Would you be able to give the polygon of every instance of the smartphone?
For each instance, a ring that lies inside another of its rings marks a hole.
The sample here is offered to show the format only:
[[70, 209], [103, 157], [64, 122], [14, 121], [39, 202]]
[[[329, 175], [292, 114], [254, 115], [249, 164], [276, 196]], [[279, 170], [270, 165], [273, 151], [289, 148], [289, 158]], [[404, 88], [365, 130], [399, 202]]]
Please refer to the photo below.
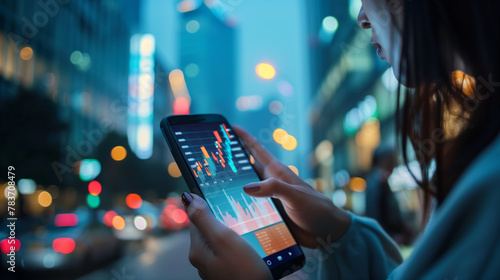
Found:
[[305, 262], [305, 257], [283, 218], [282, 211], [272, 198], [257, 198], [248, 196], [243, 190], [244, 185], [261, 180], [253, 165], [254, 159], [246, 150], [239, 139], [223, 116], [216, 114], [206, 114], [202, 115], [178, 115], [166, 117], [161, 121], [160, 127], [173, 155], [186, 182], [191, 191], [204, 198], [215, 217], [250, 243], [263, 259], [270, 269], [275, 279], [281, 278], [302, 268]]

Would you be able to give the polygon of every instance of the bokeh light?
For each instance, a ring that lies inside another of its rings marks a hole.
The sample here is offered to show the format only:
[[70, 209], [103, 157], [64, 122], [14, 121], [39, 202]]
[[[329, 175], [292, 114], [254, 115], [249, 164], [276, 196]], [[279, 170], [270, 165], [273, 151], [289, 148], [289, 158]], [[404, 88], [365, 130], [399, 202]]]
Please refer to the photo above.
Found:
[[299, 173], [298, 168], [292, 165], [287, 166], [298, 176], [299, 176]]
[[20, 179], [17, 184], [19, 192], [25, 195], [32, 194], [35, 192], [36, 188], [36, 184], [34, 180], [30, 179]]
[[315, 155], [319, 162], [324, 162], [328, 160], [332, 155], [333, 153], [333, 144], [328, 140], [322, 140], [318, 145], [315, 150]]
[[259, 110], [262, 106], [263, 101], [261, 96], [255, 95], [251, 95], [253, 96], [240, 96], [236, 101], [236, 106], [239, 111], [250, 111]]
[[289, 150], [289, 151], [294, 150], [297, 146], [297, 142], [296, 138], [290, 135], [286, 135], [288, 136], [284, 137], [282, 145], [284, 149]]
[[196, 20], [191, 20], [186, 23], [186, 31], [189, 33], [195, 33], [199, 31], [200, 25], [198, 21]]
[[350, 178], [350, 176], [346, 169], [342, 169], [338, 171], [333, 175], [334, 185], [338, 187], [342, 187], [346, 185], [349, 182]]
[[269, 109], [272, 114], [277, 115], [281, 114], [283, 110], [283, 105], [280, 101], [276, 100], [274, 101], [272, 101], [269, 106]]
[[100, 198], [97, 196], [91, 195], [93, 194], [88, 194], [87, 197], [87, 204], [88, 204], [90, 208], [97, 208], [100, 204]]
[[294, 89], [292, 85], [287, 81], [280, 81], [277, 86], [279, 93], [286, 97], [290, 97], [293, 95], [294, 91]]
[[332, 199], [335, 205], [339, 207], [344, 207], [347, 201], [347, 197], [345, 192], [341, 189], [337, 189], [333, 194]]
[[20, 54], [20, 56], [23, 60], [27, 60], [26, 61], [31, 59], [33, 55], [33, 51], [32, 48], [28, 47], [25, 47], [21, 49]]
[[357, 192], [362, 192], [366, 190], [366, 187], [367, 185], [365, 180], [361, 178], [357, 177], [352, 177], [349, 183], [350, 190]]
[[258, 63], [255, 69], [256, 74], [260, 77], [267, 80], [272, 79], [274, 78], [276, 74], [276, 70], [275, 69], [271, 64], [265, 63]]
[[324, 18], [322, 22], [322, 26], [324, 30], [330, 33], [332, 33], [336, 31], [338, 27], [338, 21], [335, 17], [331, 16], [328, 16]]
[[85, 72], [89, 70], [91, 70], [90, 69], [92, 65], [91, 58], [89, 54], [87, 53], [83, 53], [82, 55], [82, 59], [80, 63], [78, 65], [80, 70]]
[[76, 214], [72, 213], [60, 213], [62, 214], [57, 214], [54, 219], [54, 225], [58, 227], [67, 227], [76, 226], [78, 223], [78, 217]]
[[191, 63], [187, 65], [186, 64], [185, 70], [186, 76], [192, 78], [196, 77], [199, 73], [199, 66], [195, 63]]
[[45, 255], [43, 259], [43, 264], [45, 268], [53, 268], [55, 265], [55, 258], [53, 254], [47, 254], [49, 255]]
[[178, 178], [182, 176], [181, 172], [180, 171], [176, 162], [173, 162], [168, 165], [168, 171], [169, 175], [175, 178]]
[[95, 181], [91, 181], [88, 186], [88, 190], [91, 195], [96, 196], [100, 194], [102, 190], [102, 188], [101, 184], [97, 181], [93, 180]]
[[75, 163], [78, 168], [78, 172], [79, 176], [82, 181], [88, 181], [92, 180], [98, 176], [100, 174], [101, 170], [101, 165], [99, 161], [95, 159], [84, 159], [79, 162]]
[[107, 212], [106, 212], [103, 217], [103, 222], [106, 226], [110, 227], [113, 226], [113, 218], [118, 215], [115, 211], [111, 210]]
[[380, 123], [376, 118], [371, 118], [362, 125], [360, 130], [356, 135], [355, 139], [356, 143], [359, 147], [374, 149], [379, 145], [381, 140], [380, 129]]
[[171, 216], [173, 221], [179, 224], [185, 223], [187, 221], [188, 217], [185, 211], [181, 209], [176, 209], [172, 211], [172, 215]]
[[75, 249], [76, 245], [75, 241], [71, 238], [65, 237], [61, 237], [55, 239], [52, 244], [53, 251], [64, 254], [68, 254], [72, 253]]
[[18, 239], [11, 239], [14, 240], [16, 241], [10, 241], [11, 242], [9, 245], [9, 241], [10, 239], [3, 239], [0, 243], [0, 251], [1, 249], [2, 253], [7, 254], [11, 252], [10, 247], [14, 247], [14, 252], [20, 251], [19, 250], [21, 246], [21, 241]]
[[113, 160], [117, 161], [121, 161], [126, 158], [127, 154], [127, 153], [126, 149], [122, 146], [115, 146], [111, 151], [111, 156]]
[[128, 194], [126, 198], [126, 203], [129, 208], [133, 209], [137, 209], [141, 207], [142, 203], [142, 199], [138, 194], [132, 193], [130, 194]]
[[38, 202], [42, 207], [46, 207], [50, 206], [52, 202], [52, 198], [51, 194], [46, 191], [42, 191], [38, 196]]
[[147, 227], [147, 223], [146, 219], [142, 216], [136, 216], [134, 219], [134, 226], [139, 230], [145, 230]]
[[273, 138], [277, 143], [282, 144], [283, 144], [285, 139], [288, 134], [286, 131], [280, 128], [279, 128], [275, 130], [274, 130], [273, 134]]
[[118, 215], [114, 217], [113, 216], [112, 223], [113, 227], [117, 230], [121, 230], [124, 229], [125, 225], [125, 221], [124, 218]]
[[74, 51], [70, 56], [70, 62], [73, 64], [77, 65], [81, 63], [82, 61], [82, 57], [83, 57], [81, 52], [79, 51]]
[[190, 102], [187, 97], [182, 96], [177, 98], [176, 98], [173, 104], [173, 108], [174, 112], [175, 115], [184, 114], [189, 114], [190, 108]]

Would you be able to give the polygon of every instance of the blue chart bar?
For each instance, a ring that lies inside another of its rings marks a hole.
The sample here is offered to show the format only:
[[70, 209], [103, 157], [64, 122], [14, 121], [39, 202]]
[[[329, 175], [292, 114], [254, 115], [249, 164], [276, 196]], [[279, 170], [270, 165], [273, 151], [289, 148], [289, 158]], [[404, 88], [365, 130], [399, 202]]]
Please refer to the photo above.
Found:
[[230, 136], [224, 124], [221, 124], [220, 127], [222, 131], [223, 136], [225, 140], [222, 145], [223, 145], [224, 152], [225, 152], [228, 164], [231, 168], [234, 173], [237, 173], [237, 170], [234, 163], [232, 157], [233, 159], [231, 148], [231, 143]]

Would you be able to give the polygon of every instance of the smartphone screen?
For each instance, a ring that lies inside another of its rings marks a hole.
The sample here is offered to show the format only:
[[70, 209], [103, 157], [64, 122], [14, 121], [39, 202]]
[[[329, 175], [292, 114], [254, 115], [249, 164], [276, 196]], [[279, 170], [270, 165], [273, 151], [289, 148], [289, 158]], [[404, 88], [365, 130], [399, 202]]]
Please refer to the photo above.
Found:
[[277, 266], [297, 257], [303, 254], [278, 211], [273, 201], [269, 198], [255, 198], [245, 194], [242, 187], [248, 183], [261, 181], [258, 176], [253, 166], [253, 158], [246, 153], [232, 130], [226, 122], [215, 122], [171, 125], [171, 129], [179, 147], [180, 151], [208, 204], [216, 218], [240, 235], [251, 244], [264, 260], [270, 268]]

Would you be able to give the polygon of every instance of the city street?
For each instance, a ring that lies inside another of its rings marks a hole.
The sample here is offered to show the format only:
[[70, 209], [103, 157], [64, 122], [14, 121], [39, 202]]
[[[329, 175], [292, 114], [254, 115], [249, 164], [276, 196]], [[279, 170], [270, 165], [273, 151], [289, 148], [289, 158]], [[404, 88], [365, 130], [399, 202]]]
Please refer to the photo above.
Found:
[[138, 251], [135, 254], [130, 252], [120, 259], [109, 265], [92, 272], [78, 279], [83, 280], [108, 279], [113, 280], [131, 280], [148, 279], [153, 280], [160, 279], [164, 280], [175, 279], [200, 279], [196, 269], [192, 267], [188, 260], [189, 240], [189, 230], [183, 230], [159, 238], [155, 237], [151, 237], [146, 240], [143, 246], [143, 250]]

